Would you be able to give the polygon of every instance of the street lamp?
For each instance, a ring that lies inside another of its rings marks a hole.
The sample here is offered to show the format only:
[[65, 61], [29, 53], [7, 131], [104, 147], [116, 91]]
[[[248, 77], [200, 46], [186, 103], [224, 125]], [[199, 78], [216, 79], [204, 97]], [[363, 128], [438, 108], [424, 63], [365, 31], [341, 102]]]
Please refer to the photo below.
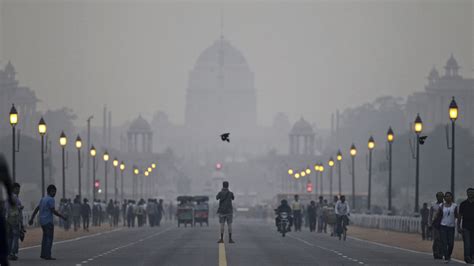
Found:
[[156, 167], [156, 163], [152, 163], [151, 166], [154, 170]]
[[309, 168], [308, 167], [305, 171], [307, 175], [310, 175], [311, 173], [311, 169]]
[[336, 157], [338, 165], [338, 183], [339, 193], [339, 197], [342, 193], [341, 174], [341, 167], [342, 161], [341, 163], [343, 156], [342, 158], [342, 154], [340, 150], [339, 149]]
[[455, 121], [457, 120], [458, 116], [458, 106], [453, 96], [449, 108], [449, 116], [452, 123], [452, 134], [451, 153], [451, 191], [455, 196]]
[[324, 165], [322, 164], [319, 165], [320, 179], [320, 195], [323, 196], [323, 189], [324, 189], [323, 185], [323, 181]]
[[82, 141], [79, 135], [78, 135], [76, 139], [75, 145], [77, 150], [78, 150], [78, 190], [79, 200], [81, 197], [81, 155]]
[[372, 170], [372, 154], [373, 150], [375, 147], [375, 142], [373, 137], [371, 135], [368, 141], [369, 157], [368, 182], [368, 195], [367, 208], [370, 213], [371, 207], [371, 188]]
[[330, 157], [329, 161], [328, 162], [329, 168], [330, 166], [329, 172], [330, 184], [330, 195], [329, 197], [331, 201], [332, 199], [332, 191], [333, 179], [332, 181], [333, 177], [333, 168], [335, 164], [334, 159], [333, 161], [333, 157]]
[[387, 132], [387, 140], [389, 147], [389, 154], [388, 158], [389, 162], [389, 170], [388, 168], [389, 176], [388, 195], [388, 211], [391, 212], [392, 204], [392, 199], [391, 195], [392, 191], [392, 146], [394, 139], [394, 133], [391, 127], [390, 126]]
[[45, 194], [45, 182], [44, 163], [44, 137], [47, 131], [47, 126], [42, 116], [41, 118], [38, 125], [38, 131], [41, 137], [41, 171], [42, 195], [44, 198]]
[[291, 169], [288, 169], [288, 173], [289, 175], [293, 175], [294, 173], [293, 169], [289, 168]]
[[113, 161], [114, 171], [114, 201], [118, 200], [117, 199], [117, 189], [118, 191], [117, 182], [117, 167], [119, 166], [119, 162], [117, 158], [115, 157]]
[[135, 178], [133, 180], [133, 190], [132, 192], [134, 200], [136, 198], [137, 183], [138, 176], [140, 172], [138, 168], [136, 167], [135, 166], [133, 172], [135, 176]]
[[105, 200], [107, 203], [108, 195], [108, 189], [107, 180], [108, 182], [107, 173], [107, 168], [109, 159], [109, 155], [107, 151], [107, 149], [103, 155], [104, 165], [105, 177], [104, 175], [105, 181]]
[[16, 147], [15, 143], [16, 131], [16, 126], [18, 123], [18, 113], [13, 103], [12, 105], [9, 116], [10, 124], [12, 127], [12, 174], [13, 182], [16, 182], [16, 163], [15, 159], [17, 150]]
[[299, 179], [300, 178], [300, 174], [299, 173], [295, 173], [294, 176], [295, 179]]
[[124, 199], [123, 188], [123, 173], [125, 169], [125, 163], [122, 161], [120, 165], [121, 177], [121, 201], [125, 200]]
[[418, 213], [419, 209], [419, 160], [420, 140], [420, 135], [423, 129], [423, 123], [418, 113], [417, 116], [414, 122], [414, 129], [416, 136], [416, 170], [415, 183], [416, 181], [415, 188], [415, 213]]
[[354, 144], [352, 144], [350, 148], [350, 153], [352, 165], [352, 172], [351, 170], [352, 178], [352, 207], [355, 211], [356, 206], [355, 205], [356, 202], [355, 197], [355, 158], [357, 154], [357, 150]]
[[93, 182], [92, 187], [93, 191], [92, 196], [93, 194], [93, 204], [95, 201], [95, 193], [96, 187], [95, 189], [96, 175], [96, 158], [97, 152], [94, 146], [92, 145], [90, 149], [90, 156], [92, 157], [93, 169]]
[[65, 199], [66, 197], [65, 172], [65, 147], [67, 144], [67, 138], [64, 132], [61, 132], [59, 140], [59, 143], [61, 147], [62, 153], [62, 198]]

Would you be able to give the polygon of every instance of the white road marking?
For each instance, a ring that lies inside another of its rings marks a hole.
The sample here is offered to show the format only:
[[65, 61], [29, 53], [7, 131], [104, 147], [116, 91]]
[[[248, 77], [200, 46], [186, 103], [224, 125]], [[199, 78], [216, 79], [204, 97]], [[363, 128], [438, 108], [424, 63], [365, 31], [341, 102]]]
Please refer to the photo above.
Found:
[[[123, 230], [123, 228], [120, 228], [109, 231], [103, 232], [102, 232], [90, 235], [83, 236], [71, 239], [54, 242], [53, 241], [53, 246], [55, 245], [72, 242], [78, 241], [80, 240], [98, 236], [101, 235]], [[27, 250], [41, 247], [41, 245], [34, 245], [36, 246], [24, 247], [19, 249], [20, 251], [23, 250]]]
[[[290, 235], [288, 235], [289, 237], [299, 241], [306, 244], [306, 245], [319, 248], [327, 251], [336, 253], [339, 256], [345, 259], [350, 260], [352, 261], [353, 259], [347, 256], [340, 252], [335, 250], [329, 249], [325, 247], [317, 245], [315, 245], [303, 239]], [[364, 264], [363, 262], [359, 262], [359, 264], [363, 265]]]
[[[362, 239], [355, 237], [348, 236], [348, 238], [359, 241], [383, 247], [396, 249], [399, 250], [413, 253], [418, 254], [420, 254], [432, 256], [432, 253], [424, 252], [417, 251], [389, 245], [371, 241]], [[450, 260], [458, 263], [465, 264], [465, 262], [457, 259], [453, 259], [453, 258]]]
[[98, 258], [102, 256], [105, 256], [118, 250], [135, 245], [141, 242], [157, 236], [174, 229], [174, 227], [171, 227], [164, 230], [148, 236], [139, 240], [136, 241], [122, 246], [116, 247], [112, 249], [101, 254], [96, 255], [96, 256], [89, 259], [87, 260], [91, 261], [96, 258]]

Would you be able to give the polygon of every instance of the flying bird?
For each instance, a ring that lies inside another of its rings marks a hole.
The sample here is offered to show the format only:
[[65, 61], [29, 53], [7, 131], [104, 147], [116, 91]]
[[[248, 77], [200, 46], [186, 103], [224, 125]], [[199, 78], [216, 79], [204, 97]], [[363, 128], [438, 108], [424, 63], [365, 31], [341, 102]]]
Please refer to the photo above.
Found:
[[230, 137], [230, 133], [225, 133], [221, 135], [221, 140], [224, 141], [230, 142], [229, 135]]
[[424, 144], [426, 139], [427, 139], [428, 136], [421, 136], [420, 135], [419, 140], [420, 145], [423, 145]]

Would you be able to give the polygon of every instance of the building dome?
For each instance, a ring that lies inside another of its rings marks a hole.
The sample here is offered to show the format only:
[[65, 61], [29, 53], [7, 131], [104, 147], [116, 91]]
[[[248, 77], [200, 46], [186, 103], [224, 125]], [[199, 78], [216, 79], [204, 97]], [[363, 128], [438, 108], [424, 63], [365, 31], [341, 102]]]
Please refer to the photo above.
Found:
[[314, 133], [312, 126], [303, 118], [299, 118], [301, 119], [295, 123], [292, 128], [290, 134], [295, 135], [313, 135]]
[[230, 66], [237, 66], [249, 68], [247, 62], [245, 58], [240, 51], [230, 44], [231, 43], [222, 37], [218, 40], [217, 40], [209, 47], [204, 50], [199, 56], [195, 66], [197, 68], [214, 68]]
[[451, 55], [446, 64], [445, 68], [455, 68], [455, 69], [459, 68], [459, 66], [456, 60], [452, 54]]
[[132, 121], [129, 128], [129, 132], [138, 133], [145, 133], [152, 132], [150, 124], [140, 115], [139, 116], [139, 117]]

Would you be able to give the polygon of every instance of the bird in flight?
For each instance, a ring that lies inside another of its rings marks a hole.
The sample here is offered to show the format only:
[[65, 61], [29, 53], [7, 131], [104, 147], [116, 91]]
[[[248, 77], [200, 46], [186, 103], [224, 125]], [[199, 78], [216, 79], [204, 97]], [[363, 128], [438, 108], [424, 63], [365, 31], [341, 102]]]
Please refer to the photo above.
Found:
[[222, 141], [225, 141], [230, 142], [229, 135], [230, 137], [230, 133], [223, 133], [225, 134], [221, 134], [221, 137], [220, 135]]

